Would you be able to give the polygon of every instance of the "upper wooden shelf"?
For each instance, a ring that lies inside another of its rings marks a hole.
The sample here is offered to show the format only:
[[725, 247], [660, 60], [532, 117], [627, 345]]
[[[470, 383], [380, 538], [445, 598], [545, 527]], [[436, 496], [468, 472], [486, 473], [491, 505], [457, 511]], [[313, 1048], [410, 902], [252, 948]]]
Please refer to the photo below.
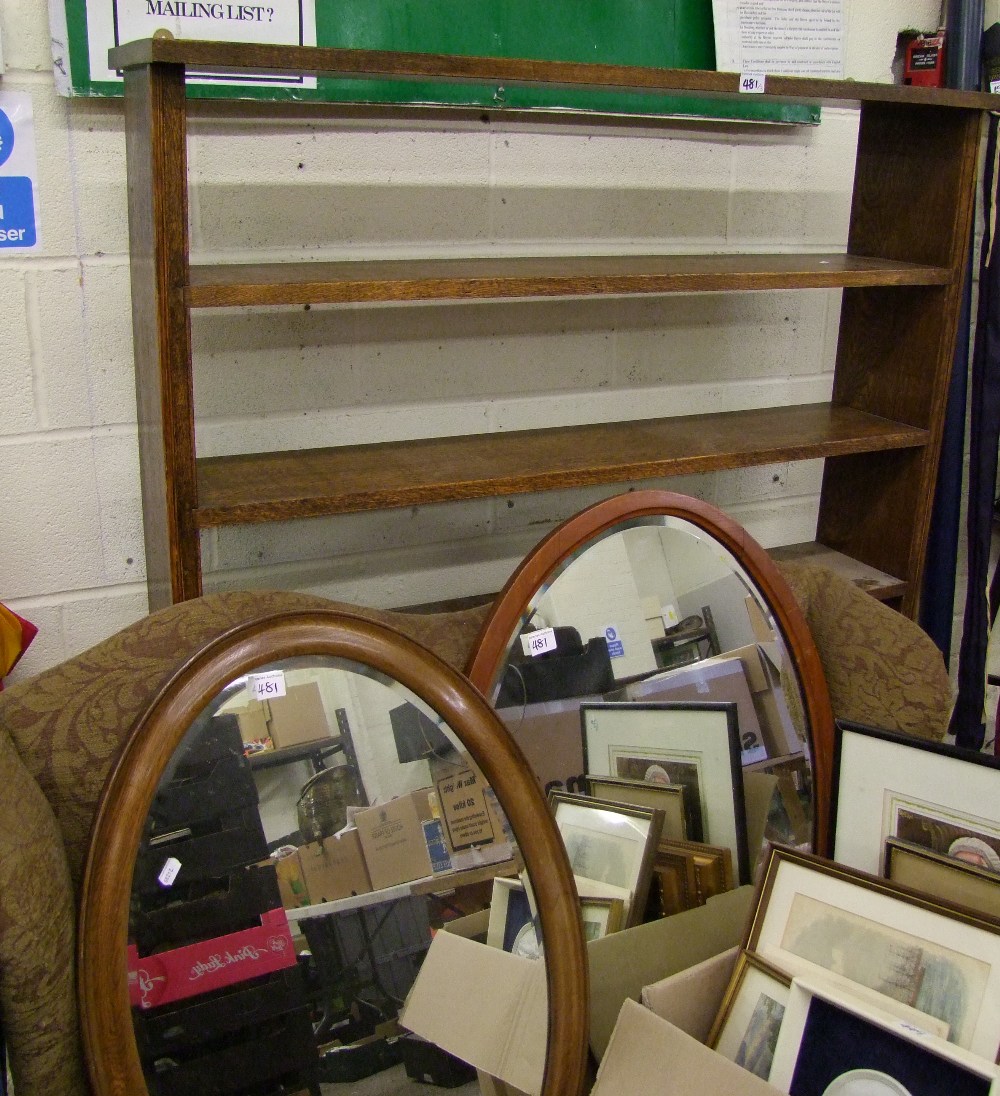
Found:
[[954, 275], [945, 268], [841, 254], [711, 254], [705, 255], [665, 255], [465, 258], [191, 266], [187, 301], [190, 307], [236, 306], [560, 296], [616, 295], [719, 291], [950, 284]]
[[929, 432], [845, 407], [817, 404], [544, 429], [198, 459], [198, 503], [194, 517], [199, 527], [280, 520], [679, 475], [778, 462], [926, 446]]
[[[739, 94], [739, 74], [701, 70], [653, 68], [585, 63], [292, 46], [255, 45], [165, 38], [153, 38], [125, 44], [108, 51], [111, 68], [128, 69], [155, 63], [179, 64], [202, 73], [307, 74], [340, 78], [422, 80], [560, 87], [595, 87], [631, 93], [726, 96]], [[870, 101], [996, 109], [1000, 96], [981, 93], [862, 82], [767, 75], [764, 98], [819, 102], [847, 102]]]

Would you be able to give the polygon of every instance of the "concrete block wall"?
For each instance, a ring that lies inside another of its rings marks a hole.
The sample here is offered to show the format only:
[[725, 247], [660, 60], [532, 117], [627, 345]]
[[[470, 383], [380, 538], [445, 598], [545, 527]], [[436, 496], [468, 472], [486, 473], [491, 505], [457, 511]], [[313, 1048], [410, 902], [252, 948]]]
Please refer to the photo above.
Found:
[[[277, 258], [767, 248], [837, 249], [846, 239], [856, 114], [828, 108], [819, 127], [599, 123], [562, 128], [544, 122], [411, 117], [378, 123], [357, 112], [339, 121], [199, 117], [191, 136], [192, 242], [199, 258]], [[205, 454], [517, 428], [824, 399], [829, 389], [839, 305], [838, 293], [810, 292], [636, 300], [500, 302], [198, 314], [194, 323], [199, 448]], [[41, 632], [12, 679], [28, 676], [99, 641], [146, 612], [132, 366], [122, 102], [61, 98], [53, 87], [47, 17], [38, 0], [0, 0], [1, 88], [31, 94], [38, 152], [38, 202], [42, 247], [29, 253], [0, 252], [0, 297], [6, 305], [0, 346], [0, 598], [35, 622]], [[209, 532], [202, 540], [207, 589], [277, 585], [387, 608], [499, 589], [520, 556], [553, 524], [613, 487]], [[737, 518], [766, 546], [813, 536], [820, 468], [809, 462], [670, 481], [669, 486], [710, 500]], [[936, 24], [938, 2], [848, 0], [848, 74], [859, 79], [887, 79], [897, 27]]]

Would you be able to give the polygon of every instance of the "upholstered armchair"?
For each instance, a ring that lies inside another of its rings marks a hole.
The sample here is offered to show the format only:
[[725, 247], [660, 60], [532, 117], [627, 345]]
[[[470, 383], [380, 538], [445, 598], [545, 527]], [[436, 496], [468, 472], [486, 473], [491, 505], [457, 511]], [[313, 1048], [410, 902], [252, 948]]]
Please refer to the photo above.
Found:
[[[371, 611], [295, 593], [255, 591], [210, 595], [153, 613], [84, 653], [0, 693], [0, 995], [0, 1004], [17, 1096], [84, 1096], [87, 1090], [80, 1045], [74, 977], [76, 915], [90, 828], [105, 779], [133, 722], [169, 678], [200, 647], [239, 624], [290, 609], [337, 608], [395, 626], [458, 668], [465, 666], [489, 607], [428, 615]], [[921, 630], [830, 572], [790, 563], [781, 567], [803, 608], [819, 649], [837, 716], [934, 738], [943, 736], [950, 707], [950, 686], [939, 652]]]
[[778, 565], [803, 611], [821, 659], [836, 718], [939, 741], [947, 731], [953, 701], [951, 683], [940, 651], [918, 626], [865, 593], [841, 575], [821, 566], [784, 562]]
[[239, 624], [290, 609], [337, 608], [393, 625], [460, 668], [465, 662], [486, 609], [428, 615], [369, 611], [302, 594], [256, 591], [210, 595], [153, 613], [84, 653], [0, 693], [0, 953], [0, 1003], [16, 1096], [82, 1096], [87, 1090], [81, 1054], [74, 980], [75, 923], [90, 828], [107, 774], [133, 722], [172, 674], [200, 647]]

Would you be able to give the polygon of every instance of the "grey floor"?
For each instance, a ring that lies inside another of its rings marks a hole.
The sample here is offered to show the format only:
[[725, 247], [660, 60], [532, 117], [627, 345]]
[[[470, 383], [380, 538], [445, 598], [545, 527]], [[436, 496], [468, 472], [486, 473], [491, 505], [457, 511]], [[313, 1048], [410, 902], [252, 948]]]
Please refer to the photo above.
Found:
[[321, 1084], [322, 1096], [385, 1096], [480, 1096], [479, 1084], [475, 1081], [456, 1088], [447, 1088], [416, 1082], [407, 1077], [404, 1065], [397, 1065], [362, 1081], [342, 1084]]

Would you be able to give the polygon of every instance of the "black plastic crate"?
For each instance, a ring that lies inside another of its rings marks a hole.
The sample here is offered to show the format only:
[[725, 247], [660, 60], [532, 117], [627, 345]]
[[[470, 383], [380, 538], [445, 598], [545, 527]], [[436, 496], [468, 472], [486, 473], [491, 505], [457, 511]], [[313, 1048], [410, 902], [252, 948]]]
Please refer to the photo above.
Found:
[[299, 967], [291, 967], [252, 981], [226, 987], [209, 994], [149, 1010], [133, 1009], [133, 1021], [140, 1057], [145, 1061], [169, 1055], [190, 1056], [193, 1048], [219, 1040], [306, 1006], [304, 980]]
[[216, 1042], [200, 1044], [186, 1052], [178, 1049], [144, 1063], [150, 1096], [246, 1096], [279, 1091], [295, 1091], [292, 1084], [318, 1094], [319, 1056], [308, 1009], [304, 1008], [254, 1024]]
[[136, 861], [133, 877], [133, 894], [159, 893], [167, 889], [158, 879], [169, 857], [181, 862], [175, 883], [186, 884], [208, 879], [222, 879], [235, 870], [267, 859], [268, 850], [257, 808], [247, 809], [218, 817], [208, 822], [198, 823], [142, 843]]
[[275, 869], [272, 863], [241, 868], [219, 880], [195, 887], [181, 886], [164, 890], [162, 894], [150, 896], [146, 902], [133, 903], [129, 931], [141, 954], [147, 955], [156, 950], [172, 949], [197, 940], [227, 935], [256, 925], [262, 913], [282, 905]]
[[227, 756], [243, 757], [245, 750], [238, 719], [234, 714], [225, 713], [214, 716], [204, 715], [199, 717], [184, 736], [173, 762], [173, 775], [184, 776], [189, 771]]
[[431, 941], [431, 933], [426, 899], [419, 896], [409, 896], [392, 901], [301, 921], [321, 982], [342, 994], [356, 997], [382, 1006], [387, 1015], [394, 1015], [411, 988]]
[[258, 793], [248, 761], [241, 755], [228, 754], [187, 769], [183, 775], [175, 773], [170, 780], [162, 781], [153, 798], [147, 822], [147, 834], [150, 835], [214, 818], [222, 814], [258, 805]]
[[401, 1060], [404, 1064], [407, 1077], [419, 1082], [445, 1088], [455, 1088], [475, 1080], [476, 1072], [474, 1067], [450, 1054], [439, 1047], [415, 1035], [409, 1034], [397, 1040]]

